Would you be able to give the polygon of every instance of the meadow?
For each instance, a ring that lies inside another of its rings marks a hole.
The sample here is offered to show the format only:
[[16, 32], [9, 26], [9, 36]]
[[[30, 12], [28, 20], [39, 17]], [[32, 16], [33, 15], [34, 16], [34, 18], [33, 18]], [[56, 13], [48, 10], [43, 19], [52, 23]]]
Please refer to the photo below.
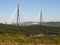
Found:
[[[25, 45], [23, 44], [29, 45], [27, 44], [31, 45], [40, 44], [44, 44], [48, 45], [49, 44], [53, 44], [60, 45], [60, 27], [56, 27], [48, 26], [22, 26], [10, 25], [4, 24], [0, 24], [0, 45], [5, 45], [3, 44], [9, 45], [7, 44], [12, 45], [12, 44], [15, 45]], [[45, 38], [41, 36], [37, 37], [29, 37], [32, 35], [39, 35], [37, 34], [50, 35], [58, 35], [56, 37], [52, 38]]]

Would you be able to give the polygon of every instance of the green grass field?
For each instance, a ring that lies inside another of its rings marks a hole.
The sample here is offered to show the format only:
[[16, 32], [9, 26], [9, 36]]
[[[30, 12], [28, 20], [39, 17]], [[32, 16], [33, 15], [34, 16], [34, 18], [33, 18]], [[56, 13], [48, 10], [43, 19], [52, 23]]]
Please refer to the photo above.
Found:
[[[4, 42], [7, 43], [8, 42], [8, 43], [18, 43], [19, 45], [22, 45], [23, 43], [28, 43], [29, 44], [30, 43], [30, 44], [34, 44], [37, 43], [37, 44], [60, 44], [60, 27], [51, 27], [51, 26], [15, 26], [15, 25], [5, 25], [5, 24], [0, 24], [0, 45], [2, 41], [3, 44]], [[54, 38], [43, 38], [43, 37], [30, 37], [30, 35], [33, 35], [33, 34], [44, 34], [44, 35], [53, 35], [54, 34], [54, 35], [57, 35], [57, 37]], [[20, 43], [20, 44], [19, 43]], [[22, 43], [22, 44], [21, 44]], [[6, 45], [7, 45], [7, 44]]]

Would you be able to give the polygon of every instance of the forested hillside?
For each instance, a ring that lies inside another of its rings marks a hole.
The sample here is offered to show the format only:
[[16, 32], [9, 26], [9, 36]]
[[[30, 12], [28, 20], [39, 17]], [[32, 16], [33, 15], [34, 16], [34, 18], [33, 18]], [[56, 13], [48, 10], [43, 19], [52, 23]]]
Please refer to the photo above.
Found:
[[60, 27], [56, 27], [48, 26], [22, 26], [10, 25], [0, 24], [0, 34], [3, 33], [20, 33], [21, 32], [28, 35], [33, 34], [40, 34], [40, 33], [49, 35], [52, 34], [60, 35]]

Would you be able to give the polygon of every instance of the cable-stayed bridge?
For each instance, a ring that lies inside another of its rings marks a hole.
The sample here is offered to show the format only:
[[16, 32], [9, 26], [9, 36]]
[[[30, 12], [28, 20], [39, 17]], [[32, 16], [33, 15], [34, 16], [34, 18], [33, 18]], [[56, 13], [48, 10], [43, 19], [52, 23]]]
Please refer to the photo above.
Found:
[[[14, 24], [19, 25], [23, 22], [25, 21], [26, 22], [24, 18], [23, 19], [23, 15], [19, 6], [19, 4], [18, 4], [11, 17], [8, 19], [7, 24]], [[31, 21], [34, 22], [40, 22], [40, 24], [41, 26], [43, 21], [42, 20], [42, 11], [40, 11], [38, 15], [39, 16], [35, 16], [37, 17], [33, 20]]]

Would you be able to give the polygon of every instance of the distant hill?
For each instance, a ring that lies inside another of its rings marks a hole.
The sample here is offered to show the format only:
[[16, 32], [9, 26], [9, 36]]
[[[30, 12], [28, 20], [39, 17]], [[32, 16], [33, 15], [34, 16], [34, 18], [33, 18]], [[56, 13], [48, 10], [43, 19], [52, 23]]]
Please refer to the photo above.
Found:
[[46, 24], [50, 26], [60, 26], [60, 22], [47, 22]]
[[[43, 22], [43, 25], [48, 26], [60, 26], [60, 22]], [[40, 23], [39, 22], [35, 22], [29, 21], [31, 22], [27, 22], [21, 23], [22, 26], [26, 26], [35, 25], [40, 25]]]

